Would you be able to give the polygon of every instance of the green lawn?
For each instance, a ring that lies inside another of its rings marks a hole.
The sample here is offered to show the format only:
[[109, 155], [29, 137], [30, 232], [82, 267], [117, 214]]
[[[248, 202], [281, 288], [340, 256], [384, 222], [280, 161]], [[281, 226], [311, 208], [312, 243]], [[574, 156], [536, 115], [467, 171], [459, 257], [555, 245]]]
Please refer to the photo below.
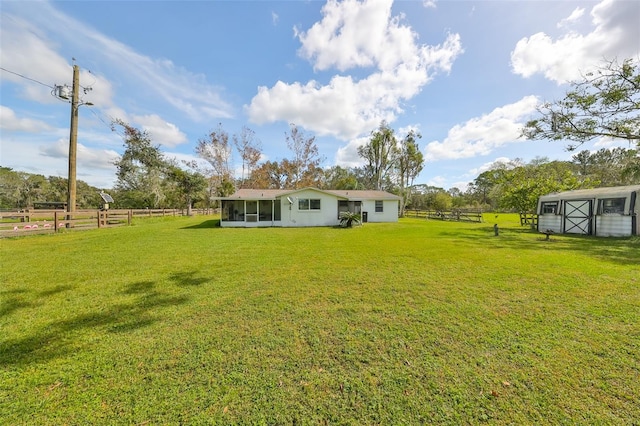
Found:
[[[490, 215], [484, 225], [407, 219], [395, 224], [369, 224], [351, 229], [220, 229], [212, 217], [137, 220], [134, 226], [0, 240], [0, 416], [2, 424], [341, 424], [639, 424], [640, 408], [640, 237], [607, 239], [557, 235], [545, 242], [544, 236], [520, 227], [514, 215]], [[500, 236], [494, 236], [493, 222], [500, 224]]]

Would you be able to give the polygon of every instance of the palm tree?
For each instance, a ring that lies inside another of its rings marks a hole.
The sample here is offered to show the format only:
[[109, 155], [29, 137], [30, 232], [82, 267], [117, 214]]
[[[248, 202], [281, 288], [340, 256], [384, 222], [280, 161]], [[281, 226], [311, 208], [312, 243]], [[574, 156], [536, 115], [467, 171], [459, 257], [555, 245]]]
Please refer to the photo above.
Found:
[[361, 224], [361, 217], [359, 213], [358, 213], [347, 211], [340, 213], [340, 225], [343, 227], [350, 228], [352, 227], [354, 223], [359, 224]]

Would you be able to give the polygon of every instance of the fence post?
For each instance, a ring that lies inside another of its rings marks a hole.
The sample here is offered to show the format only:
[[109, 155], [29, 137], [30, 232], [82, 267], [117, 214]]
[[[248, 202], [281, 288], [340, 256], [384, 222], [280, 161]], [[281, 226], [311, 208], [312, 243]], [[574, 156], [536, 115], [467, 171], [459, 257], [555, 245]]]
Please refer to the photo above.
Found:
[[54, 231], [57, 232], [58, 230], [58, 212], [56, 211], [54, 211]]
[[131, 225], [133, 213], [134, 212], [130, 209], [128, 212], [128, 218], [127, 216], [128, 225]]

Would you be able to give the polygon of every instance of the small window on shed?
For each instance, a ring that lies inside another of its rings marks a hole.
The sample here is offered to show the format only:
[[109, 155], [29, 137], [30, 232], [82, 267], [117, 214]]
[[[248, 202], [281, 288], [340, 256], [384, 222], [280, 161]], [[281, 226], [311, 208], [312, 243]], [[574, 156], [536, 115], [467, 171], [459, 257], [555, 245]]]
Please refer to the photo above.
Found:
[[625, 198], [611, 198], [607, 199], [601, 199], [601, 214], [624, 214]]
[[541, 210], [541, 214], [557, 214], [558, 210], [558, 202], [543, 202], [542, 205]]
[[383, 212], [383, 201], [381, 200], [376, 200], [375, 203], [375, 212], [379, 213]]

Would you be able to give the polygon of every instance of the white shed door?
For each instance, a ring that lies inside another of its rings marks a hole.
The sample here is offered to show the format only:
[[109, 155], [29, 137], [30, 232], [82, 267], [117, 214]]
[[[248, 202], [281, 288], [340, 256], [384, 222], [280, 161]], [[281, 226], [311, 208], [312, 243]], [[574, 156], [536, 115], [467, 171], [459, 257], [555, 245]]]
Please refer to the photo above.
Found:
[[564, 230], [565, 233], [581, 234], [587, 235], [591, 234], [592, 224], [592, 218], [593, 204], [592, 200], [582, 200], [578, 201], [565, 201]]

